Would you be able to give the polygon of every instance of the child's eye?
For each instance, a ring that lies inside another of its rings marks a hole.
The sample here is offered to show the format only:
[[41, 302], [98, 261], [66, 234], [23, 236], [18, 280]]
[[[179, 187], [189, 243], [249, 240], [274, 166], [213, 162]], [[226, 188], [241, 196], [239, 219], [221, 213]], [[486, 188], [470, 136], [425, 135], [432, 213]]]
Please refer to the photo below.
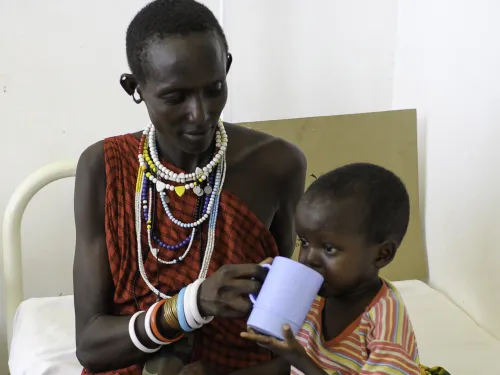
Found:
[[324, 246], [323, 247], [326, 253], [331, 254], [335, 253], [337, 250], [332, 245], [328, 244], [324, 244]]
[[301, 247], [304, 248], [309, 246], [309, 244], [307, 240], [302, 238], [299, 239]]

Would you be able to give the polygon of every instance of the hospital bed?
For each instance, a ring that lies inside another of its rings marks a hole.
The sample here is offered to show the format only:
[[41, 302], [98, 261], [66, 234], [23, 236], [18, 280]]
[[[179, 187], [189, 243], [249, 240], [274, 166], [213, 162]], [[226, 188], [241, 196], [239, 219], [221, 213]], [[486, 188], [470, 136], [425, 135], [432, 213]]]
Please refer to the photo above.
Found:
[[[7, 206], [5, 213], [3, 227], [3, 246], [4, 278], [7, 336], [9, 347], [9, 366], [11, 375], [80, 375], [82, 368], [75, 356], [75, 322], [72, 296], [68, 296], [25, 299], [23, 290], [21, 226], [22, 218], [26, 207], [37, 192], [47, 185], [59, 179], [75, 177], [76, 163], [72, 161], [61, 161], [42, 168], [31, 175], [16, 189]], [[398, 287], [407, 305], [417, 338], [422, 363], [429, 365], [442, 365], [453, 375], [490, 374], [500, 374], [497, 363], [500, 356], [500, 342], [480, 327], [465, 313], [440, 292], [417, 280], [408, 280], [393, 283]]]

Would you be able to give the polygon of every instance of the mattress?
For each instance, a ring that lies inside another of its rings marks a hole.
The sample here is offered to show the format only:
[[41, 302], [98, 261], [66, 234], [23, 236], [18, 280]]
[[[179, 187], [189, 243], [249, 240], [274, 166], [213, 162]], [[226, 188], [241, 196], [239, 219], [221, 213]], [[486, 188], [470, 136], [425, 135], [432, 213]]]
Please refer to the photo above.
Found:
[[63, 296], [61, 297], [39, 298], [29, 299], [21, 303], [14, 318], [13, 331], [9, 361], [9, 367], [11, 375], [80, 375], [83, 370], [76, 357], [75, 330], [75, 322], [73, 300], [73, 296]]
[[[413, 280], [393, 283], [400, 291], [408, 309], [414, 328], [420, 352], [421, 362], [429, 366], [440, 365], [444, 367], [453, 375], [490, 374], [500, 374], [500, 370], [494, 372], [500, 357], [500, 342], [479, 327], [461, 310], [440, 293], [432, 289], [423, 282]], [[81, 368], [75, 354], [75, 331], [73, 301], [72, 295], [62, 297], [29, 299], [21, 304], [16, 314], [9, 363], [11, 375], [81, 375]]]
[[465, 313], [442, 294], [420, 281], [411, 280], [393, 283], [400, 292], [405, 302], [413, 325], [419, 349], [421, 363], [430, 366], [441, 365], [453, 375], [461, 375], [500, 374], [498, 363], [500, 356], [500, 342], [480, 327]]

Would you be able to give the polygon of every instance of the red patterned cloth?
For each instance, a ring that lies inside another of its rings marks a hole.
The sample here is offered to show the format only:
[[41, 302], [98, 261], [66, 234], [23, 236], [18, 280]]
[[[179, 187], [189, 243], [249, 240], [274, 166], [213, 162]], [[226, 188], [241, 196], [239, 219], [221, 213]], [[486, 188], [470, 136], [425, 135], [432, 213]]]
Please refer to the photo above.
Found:
[[[156, 300], [156, 296], [149, 289], [138, 272], [134, 204], [138, 163], [137, 159], [139, 140], [130, 134], [106, 139], [104, 145], [106, 176], [105, 221], [106, 242], [111, 272], [115, 286], [114, 303], [116, 315], [131, 315], [137, 311], [135, 298], [143, 311], [150, 307]], [[259, 263], [266, 258], [278, 255], [278, 250], [273, 237], [267, 228], [239, 198], [224, 190], [221, 195], [217, 221], [215, 245], [209, 269], [208, 276], [225, 264], [240, 263]], [[220, 374], [226, 374], [237, 369], [254, 365], [271, 359], [271, 354], [250, 341], [241, 339], [239, 334], [246, 329], [246, 320], [215, 319], [197, 332], [192, 360], [204, 360]], [[189, 255], [182, 263], [170, 266], [160, 264], [159, 270], [155, 259], [149, 250], [144, 222], [142, 244], [145, 261], [145, 267], [149, 280], [162, 292], [169, 295], [174, 294], [197, 278], [201, 266], [200, 247], [200, 233], [197, 234]], [[189, 235], [191, 230], [173, 225], [166, 215], [159, 199], [157, 199], [157, 215], [156, 226], [158, 235], [163, 242], [170, 244], [179, 243]], [[198, 198], [188, 190], [182, 197], [173, 196], [174, 192], [169, 192], [170, 201], [169, 206], [175, 217], [184, 222], [193, 222]], [[142, 365], [138, 364], [128, 368], [104, 373], [100, 375], [141, 375]], [[207, 240], [208, 219], [204, 225], [202, 242], [204, 251]], [[176, 252], [164, 249], [161, 256], [164, 259], [172, 259]], [[162, 161], [168, 168], [179, 173], [179, 169]], [[83, 375], [91, 374], [84, 369]]]

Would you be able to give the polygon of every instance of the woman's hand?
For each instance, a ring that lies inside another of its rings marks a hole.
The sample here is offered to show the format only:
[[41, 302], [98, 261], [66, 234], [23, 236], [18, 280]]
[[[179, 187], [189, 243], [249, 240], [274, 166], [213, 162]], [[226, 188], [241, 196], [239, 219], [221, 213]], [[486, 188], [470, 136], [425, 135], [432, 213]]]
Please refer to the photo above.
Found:
[[263, 347], [269, 350], [288, 361], [293, 366], [299, 369], [303, 368], [305, 364], [311, 361], [305, 350], [299, 342], [295, 338], [291, 329], [287, 324], [283, 328], [283, 335], [285, 339], [283, 342], [275, 338], [259, 334], [249, 328], [247, 332], [242, 332], [241, 337], [254, 341]]
[[[262, 284], [267, 274], [267, 269], [256, 264], [229, 264], [223, 266], [216, 272], [209, 277], [201, 284], [198, 296], [198, 307], [202, 316], [212, 316], [230, 318], [240, 318], [246, 316], [253, 307], [248, 297], [249, 294], [258, 294]], [[271, 263], [272, 259], [268, 258], [262, 263]]]

